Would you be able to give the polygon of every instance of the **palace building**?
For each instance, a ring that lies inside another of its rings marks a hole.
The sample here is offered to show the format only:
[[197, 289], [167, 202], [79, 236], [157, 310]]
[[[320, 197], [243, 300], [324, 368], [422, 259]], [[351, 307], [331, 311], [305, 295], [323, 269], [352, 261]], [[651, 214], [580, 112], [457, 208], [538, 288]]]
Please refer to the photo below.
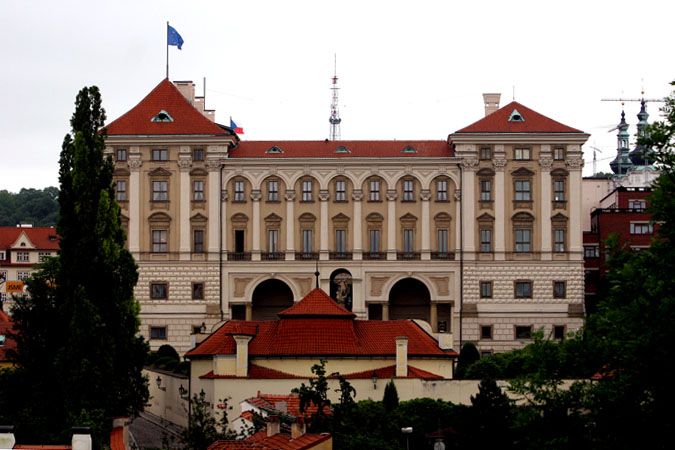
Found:
[[581, 326], [584, 315], [584, 271], [581, 218], [581, 147], [589, 135], [551, 119], [515, 101], [500, 108], [498, 95], [486, 95], [486, 116], [438, 141], [244, 141], [230, 128], [214, 122], [215, 111], [204, 110], [204, 98], [195, 96], [193, 83], [162, 81], [137, 105], [107, 126], [106, 150], [115, 160], [115, 186], [130, 249], [140, 268], [135, 294], [141, 305], [142, 332], [155, 349], [166, 342], [182, 352], [194, 347], [194, 335], [228, 320], [271, 321], [315, 288], [315, 272], [319, 272], [319, 287], [361, 320], [419, 319], [425, 321], [442, 349], [458, 348], [461, 342], [474, 341], [483, 352], [505, 351], [527, 343], [540, 328], [548, 336], [559, 338]]

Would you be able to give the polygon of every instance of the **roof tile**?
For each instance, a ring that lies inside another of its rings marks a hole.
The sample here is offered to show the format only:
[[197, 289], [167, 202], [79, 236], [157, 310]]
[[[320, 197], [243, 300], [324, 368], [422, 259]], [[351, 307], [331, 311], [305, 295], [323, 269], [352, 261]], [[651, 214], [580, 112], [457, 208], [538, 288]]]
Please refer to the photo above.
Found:
[[[449, 157], [453, 156], [452, 150], [447, 141], [438, 140], [434, 141], [425, 140], [405, 141], [392, 140], [350, 141], [336, 141], [325, 140], [321, 141], [241, 141], [238, 146], [230, 151], [229, 158], [262, 158], [277, 159], [300, 158], [369, 158], [386, 157], [390, 158]], [[275, 146], [279, 148], [282, 152], [268, 152]], [[344, 147], [347, 151], [337, 151], [339, 147]], [[405, 151], [406, 148], [411, 148], [415, 151]]]

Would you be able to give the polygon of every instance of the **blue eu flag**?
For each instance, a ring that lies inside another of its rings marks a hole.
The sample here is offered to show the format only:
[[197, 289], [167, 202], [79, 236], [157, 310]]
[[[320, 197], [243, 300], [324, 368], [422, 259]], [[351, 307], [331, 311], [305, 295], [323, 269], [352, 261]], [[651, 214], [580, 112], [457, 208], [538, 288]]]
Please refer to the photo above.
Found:
[[179, 50], [180, 50], [183, 44], [183, 39], [177, 31], [171, 26], [167, 24], [168, 28], [167, 37], [167, 45], [177, 46]]

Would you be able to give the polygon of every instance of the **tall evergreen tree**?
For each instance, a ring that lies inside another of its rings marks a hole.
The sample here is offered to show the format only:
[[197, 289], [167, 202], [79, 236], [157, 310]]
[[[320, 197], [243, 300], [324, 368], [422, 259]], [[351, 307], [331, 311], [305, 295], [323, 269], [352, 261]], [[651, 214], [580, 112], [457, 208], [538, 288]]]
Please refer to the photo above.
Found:
[[[147, 384], [141, 372], [147, 353], [147, 343], [139, 336], [138, 305], [132, 294], [138, 277], [136, 265], [131, 255], [124, 247], [125, 236], [121, 225], [119, 208], [115, 201], [112, 183], [113, 164], [110, 158], [104, 158], [104, 126], [105, 114], [97, 87], [85, 87], [77, 94], [75, 111], [71, 119], [72, 133], [65, 136], [60, 158], [60, 213], [58, 227], [60, 238], [60, 255], [51, 272], [53, 283], [40, 274], [30, 286], [32, 297], [19, 303], [17, 320], [18, 330], [25, 342], [19, 344], [17, 357], [18, 369], [37, 379], [38, 386], [51, 384], [53, 391], [46, 396], [43, 407], [47, 411], [58, 411], [61, 420], [46, 421], [45, 434], [54, 438], [63, 430], [73, 426], [93, 426], [96, 438], [104, 439], [114, 416], [135, 415], [142, 409], [148, 398]], [[51, 324], [46, 330], [37, 330], [36, 326], [47, 319]], [[43, 374], [35, 373], [40, 366], [49, 368]]]

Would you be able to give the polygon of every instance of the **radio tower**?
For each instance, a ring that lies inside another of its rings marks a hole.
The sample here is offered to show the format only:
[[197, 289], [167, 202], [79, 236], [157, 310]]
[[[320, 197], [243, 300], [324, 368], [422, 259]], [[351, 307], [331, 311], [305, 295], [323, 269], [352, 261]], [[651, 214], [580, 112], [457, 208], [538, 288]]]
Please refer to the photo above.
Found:
[[330, 125], [330, 140], [340, 140], [340, 128], [341, 118], [339, 117], [338, 96], [338, 92], [337, 81], [338, 79], [336, 71], [336, 56], [335, 54], [334, 69], [334, 75], [332, 78], [332, 85], [331, 89], [332, 91], [331, 114], [329, 119]]

